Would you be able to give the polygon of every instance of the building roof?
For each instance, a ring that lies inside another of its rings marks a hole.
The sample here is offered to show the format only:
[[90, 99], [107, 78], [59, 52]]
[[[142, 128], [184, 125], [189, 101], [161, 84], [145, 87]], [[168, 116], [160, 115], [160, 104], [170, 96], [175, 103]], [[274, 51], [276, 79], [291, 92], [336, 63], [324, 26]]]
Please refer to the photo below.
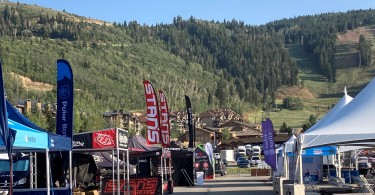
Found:
[[106, 117], [116, 116], [120, 114], [127, 115], [131, 115], [130, 112], [122, 110], [121, 108], [120, 110], [116, 110], [110, 111], [104, 113], [103, 116]]
[[247, 128], [258, 129], [259, 129], [259, 124], [248, 124], [243, 122], [231, 120], [229, 121], [228, 121], [218, 126], [221, 128], [227, 127], [242, 126]]

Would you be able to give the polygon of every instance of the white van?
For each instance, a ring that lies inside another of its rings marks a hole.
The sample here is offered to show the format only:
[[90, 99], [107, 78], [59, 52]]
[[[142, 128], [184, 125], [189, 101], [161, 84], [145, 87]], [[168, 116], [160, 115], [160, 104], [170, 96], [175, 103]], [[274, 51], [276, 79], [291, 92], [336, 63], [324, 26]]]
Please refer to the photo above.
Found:
[[252, 146], [252, 156], [261, 156], [261, 147], [259, 146]]
[[238, 146], [237, 150], [238, 154], [245, 156], [246, 154], [246, 150], [245, 146]]

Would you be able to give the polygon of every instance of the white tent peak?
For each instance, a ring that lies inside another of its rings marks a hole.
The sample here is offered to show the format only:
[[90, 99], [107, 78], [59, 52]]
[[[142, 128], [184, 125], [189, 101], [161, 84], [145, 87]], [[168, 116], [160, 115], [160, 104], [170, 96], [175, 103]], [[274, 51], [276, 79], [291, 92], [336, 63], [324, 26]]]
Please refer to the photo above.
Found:
[[344, 90], [345, 91], [343, 91], [346, 96], [347, 94], [347, 89], [345, 85]]
[[[323, 126], [326, 125], [332, 121], [341, 110], [343, 108], [350, 102], [351, 102], [353, 98], [345, 93], [345, 94], [336, 104], [327, 114], [311, 127], [307, 130], [304, 132], [306, 133]], [[343, 90], [346, 91], [346, 88]]]
[[292, 135], [285, 144], [285, 148], [287, 153], [294, 152], [295, 148], [295, 142], [297, 138], [295, 135]]

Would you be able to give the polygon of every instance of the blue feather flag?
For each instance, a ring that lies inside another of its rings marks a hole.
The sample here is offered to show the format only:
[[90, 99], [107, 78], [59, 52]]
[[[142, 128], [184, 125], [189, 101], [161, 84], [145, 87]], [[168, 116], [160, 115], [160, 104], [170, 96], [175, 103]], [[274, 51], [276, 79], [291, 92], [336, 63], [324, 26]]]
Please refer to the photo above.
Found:
[[[13, 175], [13, 167], [12, 152], [15, 134], [8, 126], [8, 121], [6, 103], [3, 74], [1, 62], [0, 64], [0, 114], [0, 134], [6, 148], [10, 162], [10, 175]], [[12, 194], [13, 181], [13, 177], [10, 177], [9, 195], [10, 194]]]

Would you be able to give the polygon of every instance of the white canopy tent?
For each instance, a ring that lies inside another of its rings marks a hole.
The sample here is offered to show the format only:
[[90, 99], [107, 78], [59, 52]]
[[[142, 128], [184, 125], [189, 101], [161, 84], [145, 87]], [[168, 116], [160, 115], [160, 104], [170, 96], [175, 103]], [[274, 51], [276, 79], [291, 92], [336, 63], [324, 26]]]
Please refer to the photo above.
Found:
[[[301, 149], [327, 145], [353, 145], [357, 146], [364, 145], [370, 145], [375, 144], [375, 133], [374, 129], [375, 125], [375, 120], [372, 120], [373, 112], [375, 109], [375, 79], [373, 79], [357, 96], [348, 103], [334, 112], [333, 108], [327, 115], [323, 121], [315, 125], [307, 131], [298, 137], [299, 153], [303, 150]], [[302, 182], [302, 174], [300, 174], [299, 182]], [[347, 98], [347, 93], [340, 101], [344, 101], [343, 98]]]
[[[315, 124], [304, 133], [311, 131], [327, 124], [334, 118], [337, 113], [350, 102], [353, 98], [347, 94], [347, 91], [345, 86], [344, 91], [344, 95], [328, 113]], [[296, 141], [297, 139], [295, 135], [294, 135], [290, 137], [287, 142], [285, 142], [283, 146], [277, 149], [277, 151], [283, 149], [283, 153], [285, 159], [288, 153], [294, 153], [296, 150]], [[289, 175], [287, 171], [287, 164], [288, 164], [284, 158], [284, 169], [286, 169], [286, 173], [285, 171], [283, 176], [288, 177]]]
[[375, 120], [373, 120], [373, 113], [375, 109], [375, 78], [350, 102], [331, 117], [327, 122], [315, 128], [312, 128], [299, 136], [299, 142], [303, 148], [308, 148], [326, 145], [349, 145], [352, 143], [367, 142], [367, 143], [375, 141]]
[[317, 129], [325, 126], [330, 123], [331, 123], [331, 121], [335, 119], [336, 115], [350, 102], [351, 102], [353, 98], [347, 94], [347, 91], [345, 86], [344, 91], [344, 95], [336, 104], [327, 114], [311, 127], [306, 131], [303, 133], [305, 134], [309, 132], [311, 132]]

